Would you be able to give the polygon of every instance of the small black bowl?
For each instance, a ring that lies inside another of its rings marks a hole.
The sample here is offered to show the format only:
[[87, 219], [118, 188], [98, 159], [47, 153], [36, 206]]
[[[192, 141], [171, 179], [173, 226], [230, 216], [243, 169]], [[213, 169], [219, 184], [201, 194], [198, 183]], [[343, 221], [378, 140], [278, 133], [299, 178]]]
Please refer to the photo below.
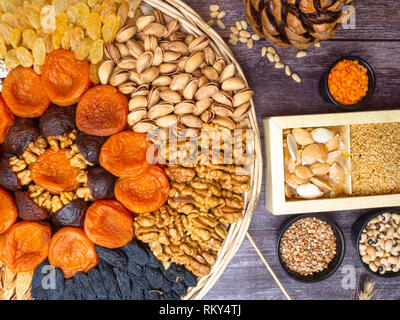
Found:
[[357, 252], [357, 257], [358, 255], [359, 260], [365, 269], [370, 273], [376, 276], [384, 278], [390, 278], [400, 276], [400, 272], [390, 272], [383, 274], [377, 272], [373, 272], [369, 267], [369, 266], [362, 261], [361, 256], [359, 252], [359, 241], [361, 237], [362, 232], [370, 221], [374, 218], [382, 214], [387, 212], [394, 213], [400, 213], [400, 208], [386, 208], [388, 209], [377, 211], [379, 212], [373, 212], [365, 214], [361, 216], [356, 220], [352, 226], [351, 231], [351, 241]]
[[[344, 109], [349, 110], [354, 110], [359, 108], [366, 104], [372, 96], [375, 90], [376, 83], [376, 79], [374, 71], [370, 65], [363, 59], [355, 56], [344, 56], [335, 61], [330, 67], [328, 71], [322, 75], [319, 85], [319, 89], [320, 93], [324, 100], [332, 104], [334, 104]], [[328, 77], [330, 73], [334, 66], [342, 60], [357, 60], [360, 65], [364, 66], [367, 70], [368, 78], [369, 78], [368, 85], [368, 90], [365, 97], [357, 103], [352, 105], [343, 105], [337, 102], [332, 96], [329, 90], [328, 85]]]
[[[282, 268], [289, 276], [295, 280], [302, 282], [309, 283], [313, 283], [318, 282], [324, 280], [333, 274], [339, 267], [343, 260], [345, 253], [345, 240], [344, 235], [341, 229], [336, 222], [329, 218], [323, 215], [319, 214], [307, 214], [305, 215], [301, 215], [294, 218], [289, 219], [283, 223], [280, 229], [276, 249], [278, 259]], [[280, 246], [281, 240], [288, 227], [298, 220], [306, 218], [310, 218], [308, 217], [316, 218], [324, 221], [329, 224], [332, 228], [336, 238], [336, 254], [332, 261], [329, 263], [328, 268], [320, 272], [313, 275], [304, 276], [297, 273], [287, 268], [285, 264], [282, 260], [280, 253]]]

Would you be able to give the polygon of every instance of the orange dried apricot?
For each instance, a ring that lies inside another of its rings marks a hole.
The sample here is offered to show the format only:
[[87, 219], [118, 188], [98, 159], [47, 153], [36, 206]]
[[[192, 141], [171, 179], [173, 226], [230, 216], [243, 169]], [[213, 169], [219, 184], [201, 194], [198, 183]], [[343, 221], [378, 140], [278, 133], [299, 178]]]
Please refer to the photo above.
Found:
[[152, 212], [158, 210], [165, 202], [167, 198], [169, 189], [169, 184], [168, 179], [163, 169], [156, 165], [151, 165], [146, 171], [139, 176], [133, 177], [122, 178], [117, 181], [114, 192], [117, 199], [119, 201], [127, 208], [133, 212], [138, 214]]
[[121, 177], [141, 175], [150, 165], [146, 158], [147, 151], [151, 144], [146, 138], [146, 134], [140, 133], [136, 133], [132, 131], [124, 131], [110, 137], [102, 147], [99, 159], [101, 166], [116, 176]]
[[84, 230], [89, 239], [98, 245], [111, 249], [121, 247], [132, 241], [134, 234], [134, 227], [132, 214], [116, 200], [98, 200], [91, 205], [87, 211], [84, 222]]
[[50, 101], [43, 89], [43, 88], [40, 76], [36, 74], [33, 68], [25, 68], [20, 66], [10, 71], [4, 81], [2, 91], [2, 95], [5, 102], [13, 114], [14, 114], [20, 117], [29, 118], [33, 118], [41, 116], [46, 111], [50, 104]]
[[14, 116], [11, 112], [10, 110], [5, 103], [1, 95], [0, 96], [0, 144], [4, 142], [4, 138], [7, 132], [12, 126], [14, 122]]
[[54, 234], [50, 242], [48, 258], [50, 263], [53, 267], [61, 269], [65, 278], [71, 278], [78, 272], [87, 272], [91, 269], [97, 266], [98, 258], [93, 242], [88, 238], [82, 228], [72, 227], [64, 227]]
[[6, 190], [1, 187], [0, 188], [0, 234], [1, 234], [7, 231], [15, 222], [17, 220], [18, 214], [17, 208], [14, 201], [12, 197]]
[[41, 222], [22, 221], [13, 225], [6, 233], [2, 235], [2, 239], [0, 243], [1, 256], [2, 260], [9, 269], [14, 272], [25, 272], [32, 271], [47, 258], [49, 250], [49, 246], [52, 232], [49, 224]]
[[128, 99], [123, 94], [119, 93], [118, 89], [109, 85], [100, 85], [92, 88], [85, 93], [79, 103], [76, 110], [76, 124], [79, 130], [87, 134], [98, 136], [109, 136], [117, 133], [123, 130], [127, 126], [128, 106]]
[[55, 151], [51, 149], [47, 149], [38, 159], [38, 160], [29, 166], [33, 180], [37, 185], [41, 186], [51, 193], [58, 194], [62, 192], [68, 192], [75, 191], [79, 186], [79, 182], [77, 181], [77, 177], [81, 171], [81, 169], [72, 166], [71, 161], [67, 156], [67, 149], [62, 149]]
[[48, 54], [45, 59], [45, 62], [42, 69], [42, 79], [43, 87], [51, 102], [60, 106], [69, 106], [78, 102], [82, 96], [89, 88], [91, 84], [90, 79], [90, 75], [89, 64], [87, 60], [80, 60], [75, 57], [73, 52], [62, 49], [58, 49]]

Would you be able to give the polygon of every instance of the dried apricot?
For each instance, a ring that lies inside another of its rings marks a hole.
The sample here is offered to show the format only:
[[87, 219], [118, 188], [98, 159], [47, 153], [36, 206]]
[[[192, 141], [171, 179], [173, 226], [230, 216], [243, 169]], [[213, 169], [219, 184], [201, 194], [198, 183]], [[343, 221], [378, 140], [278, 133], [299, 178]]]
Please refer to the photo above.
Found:
[[86, 60], [80, 60], [75, 57], [73, 52], [62, 49], [58, 49], [47, 55], [45, 61], [42, 71], [42, 81], [45, 92], [53, 103], [62, 106], [69, 106], [78, 102], [81, 97], [91, 85], [89, 65]]
[[128, 111], [128, 99], [118, 91], [118, 89], [109, 85], [100, 85], [89, 89], [82, 97], [78, 104], [76, 112], [76, 124], [78, 129], [89, 135], [102, 136], [108, 136], [120, 132], [126, 127]]
[[147, 151], [151, 144], [146, 138], [146, 134], [140, 133], [136, 133], [132, 131], [124, 131], [110, 137], [103, 146], [101, 150], [99, 160], [101, 166], [113, 174], [119, 177], [134, 176], [142, 174], [150, 165], [146, 159]]
[[74, 227], [64, 227], [54, 234], [50, 242], [50, 245], [48, 258], [50, 263], [53, 267], [61, 269], [65, 278], [71, 278], [78, 272], [87, 272], [98, 264], [98, 257], [93, 243], [86, 235], [82, 228]]
[[18, 214], [17, 208], [12, 197], [6, 190], [1, 187], [0, 188], [0, 234], [1, 234], [7, 231], [15, 222], [17, 220]]
[[33, 68], [18, 67], [10, 71], [10, 72], [5, 79], [3, 85], [2, 94], [5, 101], [12, 113], [20, 117], [29, 118], [33, 118], [41, 116], [46, 111], [50, 104], [50, 101], [43, 89], [43, 88], [40, 76], [36, 74]]
[[168, 179], [163, 169], [156, 165], [151, 165], [145, 172], [138, 176], [134, 177], [121, 178], [116, 183], [114, 192], [117, 199], [119, 201], [127, 208], [133, 212], [138, 213], [138, 214], [152, 212], [158, 210], [165, 202], [167, 198], [169, 189], [169, 184]]
[[59, 194], [62, 192], [71, 192], [76, 190], [79, 186], [77, 178], [81, 170], [71, 165], [71, 161], [67, 156], [67, 149], [62, 149], [55, 151], [51, 149], [47, 149], [41, 156], [39, 156], [37, 161], [30, 165], [31, 172], [33, 181], [44, 188], [48, 191], [55, 194]]
[[13, 126], [14, 120], [14, 116], [9, 109], [5, 103], [1, 95], [0, 96], [0, 143], [3, 143], [4, 139], [5, 136], [9, 129]]
[[32, 271], [47, 258], [49, 251], [49, 246], [52, 232], [50, 227], [47, 223], [39, 222], [23, 221], [13, 225], [2, 237], [1, 246], [1, 257], [6, 266], [13, 272], [27, 272]]
[[89, 239], [98, 245], [111, 249], [124, 246], [132, 240], [134, 235], [133, 215], [116, 200], [98, 200], [91, 205], [87, 211], [84, 222], [84, 230]]

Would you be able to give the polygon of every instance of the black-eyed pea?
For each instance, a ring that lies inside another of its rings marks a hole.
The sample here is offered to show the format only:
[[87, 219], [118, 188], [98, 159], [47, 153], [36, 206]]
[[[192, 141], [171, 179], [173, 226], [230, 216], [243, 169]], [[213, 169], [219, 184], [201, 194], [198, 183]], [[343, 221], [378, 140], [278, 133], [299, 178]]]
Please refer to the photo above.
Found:
[[366, 233], [364, 231], [361, 235], [360, 240], [359, 242], [363, 244], [364, 243], [366, 243], [367, 238], [368, 238]]
[[378, 271], [378, 267], [374, 262], [370, 262], [368, 265], [371, 270], [371, 271], [376, 272]]
[[379, 220], [380, 222], [379, 217], [376, 217], [372, 219], [368, 224], [368, 225], [373, 224], [375, 224], [379, 222]]
[[359, 250], [362, 251], [366, 251], [367, 246], [364, 244], [360, 244], [359, 246]]
[[367, 264], [371, 261], [374, 260], [368, 255], [363, 255], [365, 256], [361, 256], [363, 257], [361, 258], [363, 262]]
[[400, 214], [392, 214], [392, 219], [398, 226], [400, 223]]
[[371, 257], [375, 257], [376, 255], [376, 249], [374, 247], [370, 246], [369, 245], [366, 249], [367, 256], [368, 254]]
[[381, 249], [379, 248], [376, 252], [376, 256], [377, 258], [381, 258], [384, 257], [385, 252]]
[[390, 252], [393, 246], [393, 240], [386, 240], [384, 244], [385, 251]]
[[386, 231], [386, 236], [389, 238], [393, 238], [395, 231], [395, 229], [391, 226], [387, 228]]
[[381, 258], [380, 260], [380, 264], [385, 267], [388, 267], [389, 265], [388, 259], [386, 258]]
[[380, 259], [376, 258], [378, 259], [376, 259], [372, 262], [378, 267], [380, 267], [381, 266]]
[[387, 260], [390, 266], [394, 265], [395, 267], [399, 262], [399, 257], [391, 256], [387, 258]]

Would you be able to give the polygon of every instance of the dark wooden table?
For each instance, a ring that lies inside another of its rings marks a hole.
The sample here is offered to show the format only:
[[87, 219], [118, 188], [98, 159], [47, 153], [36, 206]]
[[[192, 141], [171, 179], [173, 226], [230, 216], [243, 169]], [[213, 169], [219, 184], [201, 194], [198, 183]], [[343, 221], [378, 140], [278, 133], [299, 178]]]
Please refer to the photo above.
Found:
[[[337, 112], [342, 112], [338, 108], [323, 101], [318, 92], [318, 83], [322, 74], [334, 60], [344, 55], [357, 55], [367, 60], [375, 70], [377, 78], [377, 86], [374, 96], [363, 110], [372, 110], [400, 108], [400, 1], [396, 0], [375, 1], [371, 0], [356, 1], [356, 29], [340, 29], [333, 39], [323, 42], [321, 48], [311, 48], [305, 58], [296, 59], [296, 49], [283, 49], [276, 47], [283, 62], [289, 64], [293, 70], [301, 75], [303, 82], [299, 85], [286, 76], [282, 70], [277, 70], [260, 54], [262, 46], [269, 45], [266, 41], [259, 41], [250, 51], [243, 43], [232, 48], [235, 55], [245, 72], [248, 80], [255, 93], [254, 98], [261, 136], [263, 136], [262, 119], [267, 116]], [[328, 214], [343, 228], [346, 239], [346, 251], [345, 258], [341, 266], [333, 276], [319, 283], [313, 284], [304, 284], [291, 279], [280, 268], [275, 252], [277, 233], [280, 225], [288, 216], [274, 216], [265, 209], [264, 183], [260, 200], [249, 229], [250, 233], [292, 298], [297, 299], [353, 299], [355, 294], [354, 284], [358, 284], [368, 274], [358, 260], [356, 251], [350, 241], [350, 230], [353, 223], [360, 215], [377, 209], [368, 210], [332, 212]], [[240, 249], [219, 280], [206, 296], [205, 299], [286, 299], [283, 295], [248, 240], [245, 239]], [[227, 26], [227, 30], [215, 29], [227, 40], [229, 36], [229, 27], [237, 21], [245, 18], [244, 7], [241, 0], [186, 0], [205, 20], [209, 20], [209, 4], [218, 3], [222, 9], [227, 11], [227, 15], [223, 20]], [[385, 279], [374, 277], [379, 298], [384, 299], [400, 299], [400, 278]], [[353, 274], [355, 281], [351, 281]]]

